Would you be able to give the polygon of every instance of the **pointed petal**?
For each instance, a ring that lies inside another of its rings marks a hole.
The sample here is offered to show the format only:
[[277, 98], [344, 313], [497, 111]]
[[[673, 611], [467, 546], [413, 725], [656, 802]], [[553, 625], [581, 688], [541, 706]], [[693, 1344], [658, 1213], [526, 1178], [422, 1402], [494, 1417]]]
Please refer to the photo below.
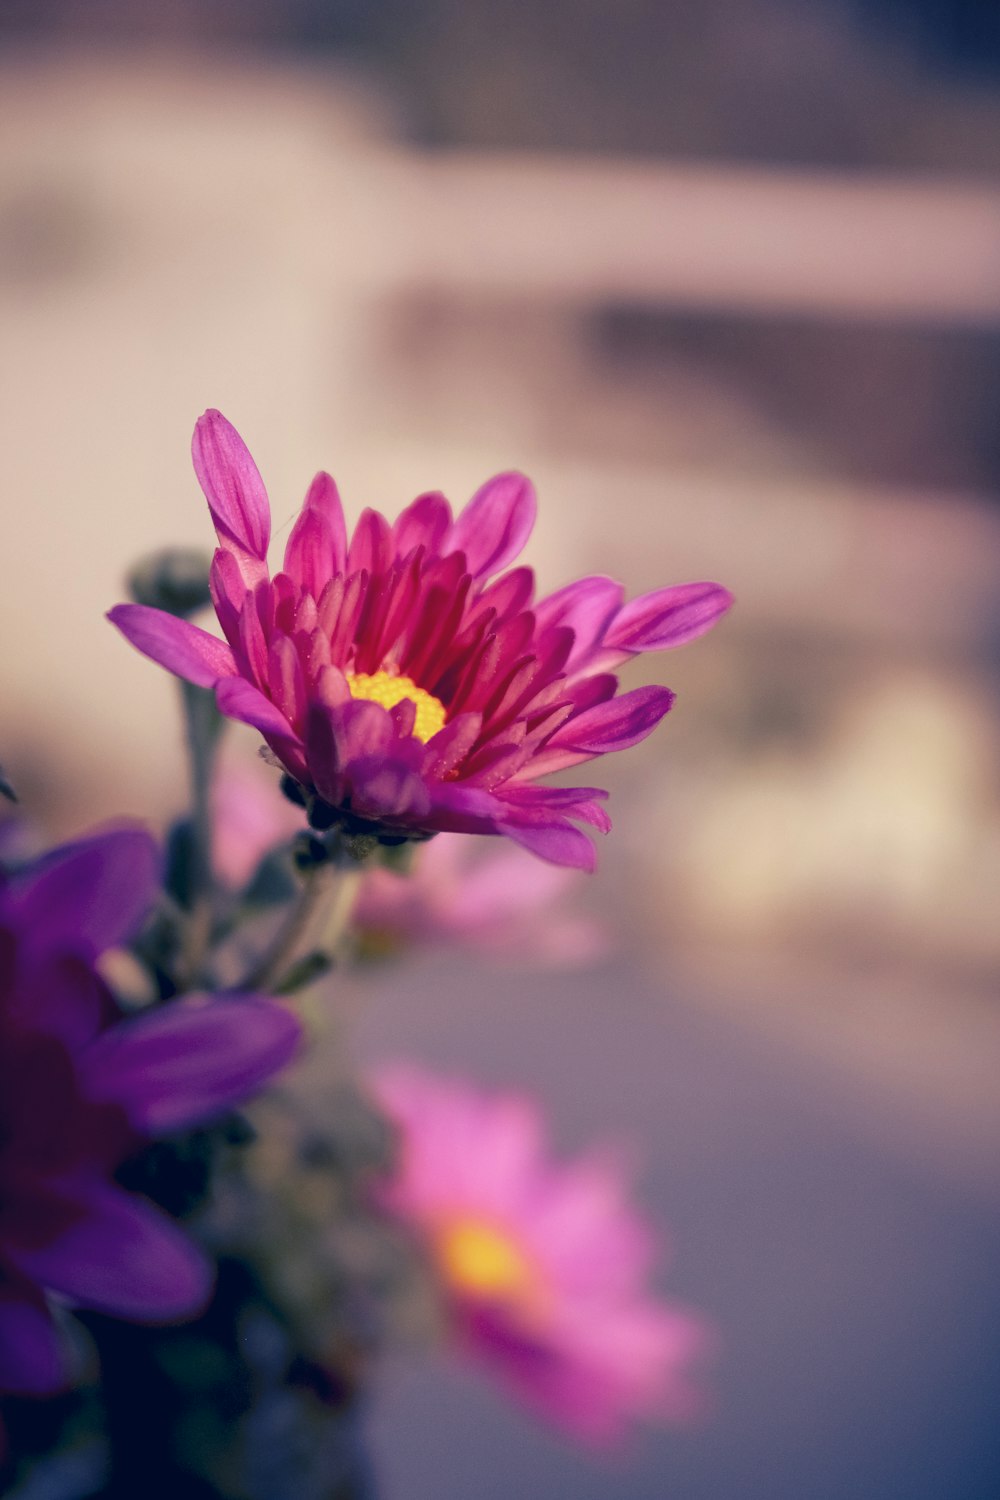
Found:
[[452, 522], [450, 506], [444, 495], [438, 492], [428, 492], [420, 496], [402, 511], [393, 526], [396, 553], [400, 558], [421, 545], [426, 547], [428, 557], [437, 555]]
[[76, 1187], [82, 1215], [54, 1241], [30, 1251], [18, 1248], [10, 1257], [25, 1275], [87, 1307], [139, 1322], [171, 1321], [195, 1313], [206, 1303], [213, 1275], [201, 1252], [163, 1215], [138, 1198], [101, 1182], [87, 1182]]
[[359, 519], [349, 546], [346, 567], [347, 573], [367, 572], [372, 579], [382, 574], [388, 566], [392, 556], [391, 533], [388, 522], [376, 511], [366, 508]]
[[322, 516], [326, 522], [332, 548], [330, 558], [332, 573], [341, 573], [345, 570], [347, 549], [346, 523], [338, 488], [331, 475], [321, 470], [314, 478], [306, 495], [304, 506]]
[[216, 687], [216, 701], [221, 712], [228, 717], [250, 725], [265, 734], [297, 739], [289, 722], [276, 706], [259, 690], [243, 679], [235, 677], [221, 680]]
[[554, 748], [566, 748], [590, 754], [603, 754], [632, 746], [647, 736], [671, 707], [675, 695], [668, 689], [656, 685], [638, 688], [589, 709], [569, 721], [554, 735], [550, 745]]
[[548, 809], [588, 823], [605, 833], [611, 829], [611, 819], [600, 804], [608, 798], [608, 792], [599, 788], [579, 787], [571, 788], [545, 787], [513, 783], [505, 786], [500, 794], [504, 801], [534, 812], [543, 812]]
[[241, 678], [228, 678], [219, 683], [216, 689], [216, 700], [221, 713], [228, 717], [258, 729], [270, 747], [293, 777], [304, 781], [306, 769], [302, 741], [281, 713], [267, 697], [250, 683]]
[[209, 586], [217, 617], [227, 639], [232, 647], [238, 636], [238, 620], [247, 592], [247, 585], [232, 553], [221, 547], [216, 549], [210, 569]]
[[302, 1034], [298, 1021], [279, 1005], [256, 997], [228, 995], [209, 1001], [188, 1000], [169, 1005], [107, 1030], [79, 1058], [80, 1081], [91, 1099], [122, 1105], [134, 1129], [153, 1138], [212, 1119], [234, 1104], [251, 1096], [292, 1058]]
[[500, 831], [526, 849], [551, 863], [576, 868], [592, 874], [596, 868], [596, 851], [590, 839], [578, 829], [565, 822], [555, 821], [548, 824], [539, 824], [510, 820], [502, 823]]
[[427, 777], [443, 778], [450, 772], [456, 769], [473, 747], [482, 728], [482, 715], [477, 712], [468, 712], [456, 716], [426, 743], [422, 770]]
[[567, 627], [573, 630], [576, 640], [566, 667], [568, 673], [584, 665], [603, 636], [605, 629], [621, 607], [624, 594], [621, 584], [606, 576], [591, 576], [576, 581], [541, 600], [533, 607], [540, 631], [556, 626]]
[[707, 631], [733, 604], [733, 595], [716, 583], [702, 582], [660, 589], [634, 599], [622, 608], [604, 635], [604, 646], [635, 652], [676, 647], [696, 638]]
[[30, 874], [12, 881], [9, 894], [26, 932], [36, 934], [39, 948], [50, 951], [61, 949], [94, 955], [121, 943], [133, 934], [152, 905], [159, 878], [160, 855], [150, 833], [138, 827], [123, 827], [64, 846], [32, 867]]
[[322, 471], [314, 479], [286, 545], [284, 570], [298, 585], [318, 601], [329, 580], [344, 571], [346, 554], [346, 528], [339, 494], [332, 477]]
[[121, 604], [109, 611], [107, 617], [138, 650], [173, 673], [199, 686], [212, 687], [221, 678], [235, 675], [237, 670], [232, 651], [226, 643], [187, 621], [152, 607], [136, 604]]
[[479, 489], [457, 519], [448, 538], [449, 552], [461, 551], [465, 554], [469, 572], [477, 578], [497, 572], [520, 553], [532, 530], [536, 514], [536, 496], [531, 482], [521, 473], [509, 472], [494, 477]]
[[208, 502], [221, 545], [230, 547], [246, 559], [262, 563], [266, 558], [270, 533], [270, 512], [267, 494], [258, 469], [244, 442], [235, 429], [219, 411], [210, 408], [197, 422], [192, 443], [192, 456], [197, 477]]

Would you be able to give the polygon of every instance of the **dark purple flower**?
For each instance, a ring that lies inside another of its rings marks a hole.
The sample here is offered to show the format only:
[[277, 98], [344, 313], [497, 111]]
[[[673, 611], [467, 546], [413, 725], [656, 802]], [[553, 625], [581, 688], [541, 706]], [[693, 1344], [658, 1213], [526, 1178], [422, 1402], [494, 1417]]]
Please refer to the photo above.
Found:
[[713, 582], [660, 589], [625, 604], [622, 587], [606, 576], [582, 579], [533, 604], [534, 576], [526, 566], [503, 572], [523, 548], [535, 520], [535, 495], [527, 478], [505, 473], [483, 485], [456, 520], [442, 494], [422, 494], [393, 523], [366, 509], [349, 542], [336, 485], [324, 472], [314, 479], [286, 546], [283, 571], [270, 580], [266, 560], [270, 530], [269, 500], [254, 461], [235, 429], [215, 410], [197, 423], [193, 449], [195, 469], [209, 504], [220, 543], [212, 568], [212, 593], [225, 642], [183, 620], [143, 605], [119, 605], [109, 616], [137, 648], [184, 679], [214, 689], [222, 713], [255, 726], [309, 800], [320, 799], [328, 819], [393, 837], [448, 831], [505, 834], [553, 863], [593, 868], [594, 848], [573, 820], [608, 831], [602, 789], [540, 787], [538, 777], [635, 744], [653, 730], [674, 697], [665, 687], [645, 686], [620, 694], [614, 668], [639, 652], [681, 645], [706, 631], [732, 603], [729, 593]]
[[94, 965], [101, 952], [126, 940], [146, 915], [158, 884], [158, 857], [152, 839], [142, 830], [127, 827], [64, 846], [14, 878], [0, 880], [0, 1391], [42, 1395], [65, 1382], [61, 1345], [49, 1315], [45, 1293], [54, 1292], [78, 1305], [141, 1322], [168, 1321], [195, 1313], [211, 1291], [211, 1271], [206, 1259], [173, 1222], [145, 1200], [122, 1189], [114, 1180], [115, 1169], [149, 1139], [205, 1122], [255, 1090], [291, 1057], [300, 1034], [297, 1022], [276, 1004], [254, 997], [191, 998], [125, 1020]]

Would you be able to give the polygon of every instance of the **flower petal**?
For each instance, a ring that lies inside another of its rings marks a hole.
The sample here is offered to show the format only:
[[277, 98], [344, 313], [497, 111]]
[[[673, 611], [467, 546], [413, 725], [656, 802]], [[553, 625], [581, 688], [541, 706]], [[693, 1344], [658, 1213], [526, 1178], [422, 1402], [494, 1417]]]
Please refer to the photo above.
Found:
[[479, 489], [454, 523], [448, 542], [448, 551], [465, 553], [470, 574], [479, 577], [497, 572], [521, 552], [534, 526], [537, 506], [534, 488], [527, 477], [514, 471], [495, 476]]
[[508, 820], [501, 824], [500, 831], [534, 854], [554, 864], [576, 868], [592, 874], [596, 868], [596, 851], [590, 839], [578, 829], [563, 821], [541, 824]]
[[293, 776], [301, 780], [305, 778], [305, 762], [301, 740], [275, 705], [261, 692], [250, 683], [240, 678], [226, 678], [216, 685], [216, 700], [221, 713], [228, 717], [256, 728], [261, 732], [268, 744]]
[[121, 604], [109, 611], [107, 617], [138, 650], [176, 675], [199, 686], [210, 688], [221, 678], [235, 676], [237, 669], [231, 648], [221, 640], [187, 621], [152, 607], [138, 604]]
[[607, 576], [592, 576], [575, 581], [538, 602], [533, 608], [540, 632], [554, 626], [571, 628], [577, 638], [566, 666], [567, 672], [571, 672], [585, 664], [596, 645], [600, 644], [607, 625], [621, 608], [624, 592], [621, 584]]
[[398, 556], [403, 557], [418, 546], [425, 546], [429, 556], [437, 555], [452, 522], [450, 506], [444, 495], [438, 492], [429, 492], [421, 495], [401, 512], [393, 526], [395, 549]]
[[733, 597], [728, 590], [713, 582], [700, 582], [655, 590], [632, 600], [621, 609], [604, 635], [604, 646], [635, 652], [676, 647], [696, 638], [707, 631], [732, 605]]
[[272, 701], [250, 683], [241, 678], [227, 678], [217, 683], [215, 696], [220, 711], [226, 716], [250, 725], [266, 735], [282, 736], [293, 740], [297, 739], [289, 722]]
[[638, 688], [586, 710], [566, 723], [552, 738], [550, 745], [593, 755], [607, 753], [629, 747], [639, 742], [651, 732], [670, 708], [675, 696], [668, 688], [652, 685]]
[[329, 579], [344, 571], [346, 554], [346, 529], [339, 493], [332, 477], [321, 471], [313, 481], [286, 545], [283, 570], [318, 601]]
[[18, 1249], [9, 1256], [23, 1274], [86, 1307], [139, 1322], [167, 1322], [194, 1314], [205, 1304], [211, 1288], [213, 1274], [203, 1255], [170, 1220], [142, 1200], [97, 1180], [75, 1184], [81, 1216], [54, 1241], [33, 1250]]
[[[192, 457], [197, 477], [206, 497], [221, 544], [236, 551], [241, 560], [263, 562], [266, 558], [270, 533], [270, 512], [267, 494], [257, 466], [238, 432], [219, 411], [210, 408], [196, 423], [192, 446]], [[250, 566], [250, 572], [260, 577], [267, 570]]]
[[64, 846], [34, 865], [28, 874], [11, 882], [10, 893], [26, 943], [32, 943], [42, 951], [67, 950], [93, 956], [131, 937], [152, 905], [159, 878], [159, 852], [150, 834], [139, 827], [122, 827]]
[[279, 1005], [257, 997], [228, 995], [209, 1001], [190, 1000], [174, 1003], [107, 1030], [79, 1057], [81, 1085], [92, 1100], [121, 1105], [136, 1131], [153, 1138], [209, 1120], [251, 1095], [291, 1060], [302, 1032], [298, 1021]]

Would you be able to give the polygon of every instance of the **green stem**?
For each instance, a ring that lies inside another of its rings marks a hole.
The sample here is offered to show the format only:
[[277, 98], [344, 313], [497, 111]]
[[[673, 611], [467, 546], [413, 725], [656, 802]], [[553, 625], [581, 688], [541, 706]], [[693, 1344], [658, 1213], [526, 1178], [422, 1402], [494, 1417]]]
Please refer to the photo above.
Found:
[[295, 962], [312, 948], [333, 959], [348, 924], [361, 877], [361, 868], [338, 868], [333, 862], [326, 862], [311, 867], [304, 873], [302, 890], [271, 943], [239, 987], [266, 991], [277, 985]]

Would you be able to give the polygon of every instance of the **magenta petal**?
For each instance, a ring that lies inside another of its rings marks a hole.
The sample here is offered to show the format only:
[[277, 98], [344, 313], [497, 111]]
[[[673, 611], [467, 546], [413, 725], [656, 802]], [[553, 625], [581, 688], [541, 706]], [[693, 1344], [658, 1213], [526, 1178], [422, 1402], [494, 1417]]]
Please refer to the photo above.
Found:
[[465, 554], [470, 574], [479, 577], [497, 572], [519, 554], [531, 533], [536, 518], [536, 496], [531, 482], [521, 473], [509, 472], [494, 477], [479, 489], [454, 523], [449, 539], [449, 552], [461, 551]]
[[553, 823], [544, 825], [506, 821], [500, 826], [503, 833], [534, 854], [554, 864], [576, 868], [592, 874], [596, 867], [596, 851], [590, 839], [579, 830], [566, 823]]
[[65, 950], [95, 955], [126, 940], [135, 931], [150, 908], [159, 882], [159, 854], [151, 835], [139, 827], [119, 828], [64, 846], [34, 865], [28, 875], [12, 882], [10, 894], [25, 934], [30, 934], [41, 950]]
[[220, 711], [226, 716], [250, 725], [266, 735], [282, 736], [293, 740], [297, 739], [289, 722], [272, 701], [251, 684], [240, 677], [223, 680], [216, 685], [216, 698]]
[[670, 708], [675, 695], [665, 687], [647, 686], [638, 688], [589, 709], [569, 721], [553, 736], [552, 745], [592, 754], [602, 754], [626, 748], [639, 742], [651, 732]]
[[419, 546], [425, 546], [428, 556], [437, 555], [452, 523], [451, 511], [447, 499], [440, 492], [429, 492], [420, 496], [402, 511], [394, 524], [393, 531], [397, 555], [403, 557]]
[[343, 509], [337, 486], [331, 475], [321, 470], [314, 478], [306, 495], [304, 507], [321, 515], [327, 526], [331, 548], [330, 561], [332, 573], [341, 573], [345, 570], [347, 547], [346, 526]]
[[271, 749], [293, 776], [305, 781], [306, 771], [302, 741], [275, 705], [259, 690], [242, 678], [223, 679], [216, 687], [216, 701], [221, 712], [228, 717], [255, 727], [261, 732]]
[[231, 648], [224, 642], [189, 622], [152, 607], [136, 604], [121, 604], [109, 611], [107, 617], [139, 651], [177, 675], [199, 686], [210, 688], [221, 678], [235, 676], [237, 669]]
[[705, 633], [733, 604], [733, 596], [724, 588], [710, 581], [660, 589], [633, 599], [620, 610], [604, 637], [604, 646], [634, 652], [677, 647]]
[[430, 807], [430, 799], [425, 785], [419, 774], [403, 765], [374, 756], [353, 761], [351, 768], [351, 805], [353, 810], [367, 817], [390, 820], [401, 817], [420, 818], [426, 816]]
[[300, 1041], [301, 1028], [297, 1020], [279, 1005], [259, 998], [226, 995], [209, 1002], [194, 1000], [174, 1003], [107, 1030], [79, 1058], [81, 1083], [90, 1099], [121, 1105], [136, 1130], [152, 1138], [206, 1121], [253, 1094], [291, 1059]]
[[205, 1304], [211, 1288], [212, 1272], [203, 1255], [171, 1221], [140, 1199], [102, 1182], [88, 1181], [75, 1187], [82, 1215], [57, 1238], [39, 1249], [14, 1251], [10, 1257], [23, 1274], [86, 1307], [139, 1322], [162, 1322], [193, 1315]]
[[267, 495], [260, 473], [243, 440], [224, 416], [216, 410], [207, 410], [196, 425], [192, 446], [192, 456], [197, 476], [208, 503], [222, 545], [235, 544], [238, 551], [262, 562], [266, 557], [270, 533], [270, 513]]
[[624, 593], [621, 584], [606, 576], [591, 576], [574, 582], [539, 601], [533, 609], [540, 632], [552, 627], [570, 627], [574, 632], [576, 641], [567, 664], [567, 672], [584, 664], [595, 646], [601, 642], [605, 629], [621, 607]]
[[239, 565], [232, 553], [221, 547], [216, 549], [210, 569], [209, 585], [218, 620], [229, 643], [233, 645], [238, 637], [238, 623], [244, 600], [247, 594], [247, 584], [240, 571]]
[[302, 509], [289, 537], [284, 557], [284, 571], [302, 588], [318, 600], [330, 579], [344, 571], [346, 555], [346, 529], [340, 497], [332, 477], [321, 471], [313, 480]]
[[67, 1377], [61, 1341], [41, 1296], [19, 1283], [5, 1285], [0, 1293], [0, 1391], [35, 1396], [50, 1395], [65, 1385]]
[[611, 819], [601, 804], [609, 795], [604, 789], [587, 787], [563, 788], [507, 783], [500, 794], [505, 802], [524, 809], [537, 816], [548, 810], [586, 822], [605, 833], [611, 830]]

